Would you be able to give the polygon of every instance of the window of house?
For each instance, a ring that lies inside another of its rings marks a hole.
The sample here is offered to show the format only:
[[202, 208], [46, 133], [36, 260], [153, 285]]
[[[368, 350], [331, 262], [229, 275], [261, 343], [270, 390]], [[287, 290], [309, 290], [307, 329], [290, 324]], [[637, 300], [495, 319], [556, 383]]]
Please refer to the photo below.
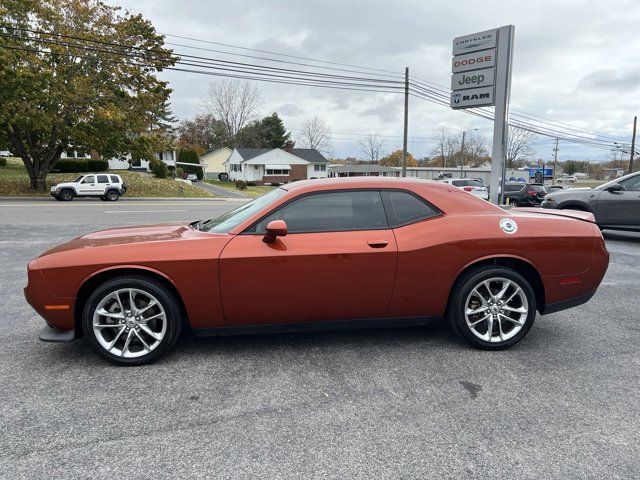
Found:
[[75, 158], [75, 151], [71, 150], [66, 150], [65, 152], [66, 158]]
[[103, 184], [109, 183], [109, 179], [108, 175], [98, 175], [97, 178], [98, 183], [105, 183]]
[[319, 165], [315, 164], [317, 165], [314, 165], [314, 171], [318, 172], [321, 171], [326, 171], [326, 165], [323, 164]]
[[388, 225], [379, 191], [339, 191], [327, 193], [317, 193], [300, 197], [296, 199], [259, 221], [250, 231], [264, 234], [267, 224], [273, 220], [282, 219], [287, 223], [288, 233], [323, 232], [387, 229]]
[[242, 170], [242, 165], [240, 164], [235, 164], [231, 165], [231, 171], [234, 172], [241, 172]]
[[158, 158], [159, 160], [163, 160], [163, 152], [159, 152], [158, 154]]
[[425, 201], [410, 193], [405, 191], [388, 190], [382, 192], [382, 196], [389, 221], [390, 227], [398, 227], [419, 221], [439, 215], [439, 211]]
[[266, 175], [269, 176], [285, 176], [289, 175], [289, 170], [275, 169], [266, 169]]

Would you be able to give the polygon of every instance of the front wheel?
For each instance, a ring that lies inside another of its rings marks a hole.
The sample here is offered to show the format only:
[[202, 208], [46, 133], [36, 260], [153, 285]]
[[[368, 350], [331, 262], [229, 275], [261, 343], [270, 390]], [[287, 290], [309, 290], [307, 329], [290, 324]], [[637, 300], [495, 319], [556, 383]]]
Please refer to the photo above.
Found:
[[120, 195], [118, 191], [114, 190], [109, 190], [106, 195], [106, 199], [109, 201], [116, 201], [118, 200]]
[[528, 281], [516, 271], [506, 267], [488, 266], [468, 272], [456, 284], [449, 308], [449, 321], [454, 330], [472, 345], [482, 349], [493, 350], [507, 348], [517, 343], [524, 338], [532, 326], [536, 315], [536, 302], [534, 292]]
[[114, 364], [129, 366], [147, 364], [156, 360], [172, 347], [179, 335], [181, 328], [181, 310], [175, 295], [159, 282], [145, 277], [131, 276], [121, 276], [103, 283], [89, 298], [83, 312], [83, 327], [84, 335], [99, 355]]
[[74, 192], [72, 190], [68, 189], [64, 189], [59, 193], [58, 198], [62, 201], [69, 201], [73, 200], [74, 196]]

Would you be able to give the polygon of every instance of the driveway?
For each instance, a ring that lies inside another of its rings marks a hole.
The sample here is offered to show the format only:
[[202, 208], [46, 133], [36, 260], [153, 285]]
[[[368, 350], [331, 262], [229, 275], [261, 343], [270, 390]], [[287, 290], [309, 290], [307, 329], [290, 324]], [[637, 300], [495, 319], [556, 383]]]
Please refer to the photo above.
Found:
[[199, 181], [195, 182], [191, 182], [193, 186], [201, 189], [220, 197], [227, 198], [249, 199], [250, 197], [234, 191], [230, 189], [223, 188], [216, 186], [210, 184], [203, 181]]

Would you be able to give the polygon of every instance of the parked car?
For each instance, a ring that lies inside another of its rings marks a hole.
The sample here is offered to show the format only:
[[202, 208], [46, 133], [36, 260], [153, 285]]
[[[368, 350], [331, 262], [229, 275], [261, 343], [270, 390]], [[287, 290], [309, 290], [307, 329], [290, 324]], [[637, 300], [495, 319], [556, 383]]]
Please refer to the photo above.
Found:
[[556, 179], [557, 184], [558, 183], [564, 184], [568, 183], [571, 184], [576, 182], [577, 181], [577, 177], [570, 175], [566, 175], [568, 176], [562, 176]]
[[537, 313], [550, 314], [589, 301], [607, 270], [609, 255], [592, 213], [535, 209], [504, 210], [449, 185], [425, 180], [376, 177], [354, 177], [291, 182], [212, 220], [199, 221], [184, 225], [168, 224], [110, 229], [91, 233], [55, 247], [28, 264], [27, 301], [47, 322], [39, 337], [45, 341], [70, 341], [83, 335], [100, 356], [119, 365], [137, 365], [154, 361], [170, 349], [184, 327], [197, 335], [219, 335], [352, 327], [421, 325], [426, 319], [446, 318], [453, 329], [473, 346], [490, 350], [506, 348], [522, 340], [532, 326]]
[[79, 176], [76, 180], [52, 185], [49, 194], [59, 201], [71, 201], [75, 197], [97, 197], [104, 201], [117, 201], [121, 195], [125, 194], [127, 190], [127, 186], [119, 175], [107, 173], [93, 173]]
[[541, 207], [548, 209], [575, 210], [590, 212], [594, 215], [598, 226], [603, 229], [640, 231], [640, 171], [611, 181], [595, 188], [577, 188], [553, 193], [547, 196]]
[[489, 194], [487, 189], [482, 180], [477, 179], [459, 178], [455, 178], [449, 179], [440, 180], [444, 183], [446, 183], [462, 189], [476, 196], [485, 200], [489, 200]]
[[196, 174], [190, 173], [188, 173], [186, 179], [193, 182], [197, 182], [198, 180], [198, 178]]
[[517, 182], [506, 182], [505, 185], [504, 202], [517, 207], [525, 206], [540, 206], [540, 205], [547, 194], [544, 185], [540, 184]]

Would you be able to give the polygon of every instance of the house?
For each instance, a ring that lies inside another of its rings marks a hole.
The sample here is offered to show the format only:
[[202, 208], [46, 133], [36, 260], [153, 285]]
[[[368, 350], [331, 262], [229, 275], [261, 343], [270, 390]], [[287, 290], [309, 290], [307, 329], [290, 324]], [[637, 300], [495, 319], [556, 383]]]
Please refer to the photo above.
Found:
[[227, 147], [222, 147], [207, 153], [200, 157], [200, 163], [204, 165], [206, 178], [217, 178], [220, 173], [226, 172], [225, 163], [229, 158], [232, 152], [232, 150]]
[[242, 180], [259, 184], [280, 184], [298, 180], [317, 178], [326, 178], [328, 161], [317, 149], [289, 148], [285, 149], [271, 148], [235, 148], [225, 163], [226, 170], [231, 180]]
[[384, 166], [375, 164], [344, 164], [342, 165], [329, 165], [329, 177], [342, 177], [365, 176], [393, 176], [398, 177], [402, 171], [397, 168]]
[[[130, 162], [132, 155], [128, 154], [121, 157], [116, 157], [108, 159], [109, 167], [110, 170], [126, 170], [130, 169], [134, 170], [145, 171], [149, 171], [149, 162], [145, 160], [138, 160]], [[60, 158], [63, 159], [100, 159], [99, 154], [94, 150], [89, 151], [85, 149], [70, 147], [63, 151]], [[175, 165], [175, 151], [156, 152], [156, 157], [168, 165]]]

